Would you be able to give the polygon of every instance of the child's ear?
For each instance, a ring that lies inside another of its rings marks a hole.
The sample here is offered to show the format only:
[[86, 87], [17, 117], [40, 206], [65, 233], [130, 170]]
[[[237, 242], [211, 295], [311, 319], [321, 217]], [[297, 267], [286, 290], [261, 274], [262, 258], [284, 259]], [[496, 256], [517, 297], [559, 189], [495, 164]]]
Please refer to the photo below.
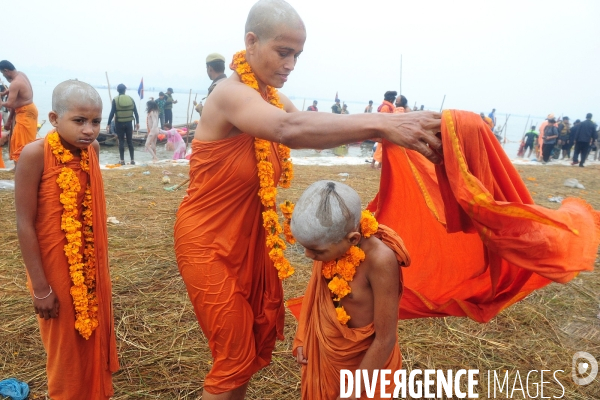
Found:
[[48, 115], [50, 123], [55, 127], [57, 127], [57, 123], [58, 115], [55, 111], [50, 111]]
[[361, 236], [360, 232], [355, 231], [347, 234], [346, 238], [350, 243], [352, 245], [356, 245], [360, 242]]

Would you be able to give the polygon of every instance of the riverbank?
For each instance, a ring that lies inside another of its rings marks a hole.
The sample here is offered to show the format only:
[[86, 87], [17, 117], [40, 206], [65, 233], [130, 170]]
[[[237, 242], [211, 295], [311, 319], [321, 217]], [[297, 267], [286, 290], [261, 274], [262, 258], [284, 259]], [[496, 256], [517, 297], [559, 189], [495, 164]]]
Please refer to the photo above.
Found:
[[[205, 338], [199, 328], [177, 267], [173, 250], [173, 227], [176, 211], [185, 192], [164, 190], [181, 183], [188, 177], [189, 166], [165, 162], [153, 168], [137, 166], [103, 170], [108, 214], [120, 222], [108, 226], [110, 260], [117, 341], [121, 370], [114, 375], [115, 399], [196, 399], [200, 397], [204, 376], [211, 367], [211, 355]], [[600, 325], [597, 318], [600, 293], [600, 272], [583, 273], [566, 285], [552, 284], [506, 310], [485, 325], [458, 318], [399, 321], [398, 334], [406, 369], [479, 369], [480, 388], [487, 387], [484, 382], [486, 370], [511, 373], [511, 386], [515, 371], [520, 370], [523, 383], [528, 370], [565, 370], [556, 374], [564, 386], [566, 399], [594, 399], [600, 392], [598, 380], [585, 388], [570, 383], [570, 369], [573, 354], [577, 351], [588, 351], [595, 355], [600, 344]], [[1, 378], [15, 377], [28, 383], [32, 389], [31, 399], [43, 399], [45, 391], [45, 356], [25, 282], [25, 274], [16, 236], [14, 192], [0, 189], [0, 206], [4, 215], [0, 222], [0, 348], [3, 355]], [[600, 166], [580, 168], [551, 163], [537, 166], [518, 165], [517, 169], [539, 205], [557, 209], [560, 205], [549, 201], [550, 197], [579, 196], [600, 210]], [[296, 323], [291, 314], [286, 313], [285, 340], [277, 343], [272, 364], [256, 375], [250, 383], [247, 399], [300, 399], [300, 371], [291, 354]], [[319, 179], [343, 180], [358, 191], [365, 205], [377, 193], [380, 171], [371, 169], [363, 160], [362, 165], [296, 166], [293, 188], [280, 191], [280, 199], [296, 200], [308, 185]], [[292, 246], [287, 253], [296, 268], [296, 274], [284, 282], [285, 299], [303, 294], [310, 275], [310, 265], [299, 246]], [[561, 386], [547, 384], [543, 395], [561, 397]], [[562, 186], [566, 178], [577, 178], [586, 188], [579, 189]], [[11, 172], [0, 171], [0, 181], [15, 178]], [[169, 176], [170, 183], [162, 184], [162, 176]], [[459, 260], [448, 268], [460, 267]], [[480, 390], [480, 398], [486, 398], [485, 392]]]

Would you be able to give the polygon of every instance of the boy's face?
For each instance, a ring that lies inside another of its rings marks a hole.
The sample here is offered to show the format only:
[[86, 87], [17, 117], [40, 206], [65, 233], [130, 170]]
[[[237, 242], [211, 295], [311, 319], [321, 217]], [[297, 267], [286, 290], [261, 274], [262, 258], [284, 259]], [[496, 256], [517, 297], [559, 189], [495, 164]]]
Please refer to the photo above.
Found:
[[320, 261], [325, 262], [335, 260], [341, 257], [349, 250], [351, 246], [359, 243], [362, 235], [358, 232], [351, 232], [338, 243], [324, 244], [307, 244], [299, 243], [305, 247], [305, 256], [315, 261]]
[[78, 149], [84, 149], [94, 142], [99, 133], [102, 116], [102, 108], [100, 105], [87, 102], [77, 103], [73, 102], [61, 117], [54, 111], [49, 112], [49, 120], [59, 133], [66, 148], [73, 150]]

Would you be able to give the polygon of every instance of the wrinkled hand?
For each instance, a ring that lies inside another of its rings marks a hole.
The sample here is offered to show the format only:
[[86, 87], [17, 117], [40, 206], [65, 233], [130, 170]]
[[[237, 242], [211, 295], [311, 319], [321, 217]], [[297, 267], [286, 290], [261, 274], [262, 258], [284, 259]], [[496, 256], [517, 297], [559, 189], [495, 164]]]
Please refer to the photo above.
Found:
[[398, 145], [418, 152], [434, 163], [438, 164], [442, 162], [442, 148], [441, 140], [435, 136], [441, 131], [441, 113], [425, 111], [400, 114], [393, 114], [388, 117], [392, 121], [384, 132], [384, 138]]
[[303, 347], [301, 346], [299, 347], [298, 347], [296, 351], [297, 352], [296, 359], [297, 364], [306, 365], [308, 364], [307, 360], [308, 361], [305, 357], [303, 353]]
[[42, 300], [33, 298], [33, 302], [35, 313], [41, 318], [47, 320], [51, 318], [57, 318], [59, 314], [59, 304], [58, 299], [55, 293], [53, 292], [46, 298]]

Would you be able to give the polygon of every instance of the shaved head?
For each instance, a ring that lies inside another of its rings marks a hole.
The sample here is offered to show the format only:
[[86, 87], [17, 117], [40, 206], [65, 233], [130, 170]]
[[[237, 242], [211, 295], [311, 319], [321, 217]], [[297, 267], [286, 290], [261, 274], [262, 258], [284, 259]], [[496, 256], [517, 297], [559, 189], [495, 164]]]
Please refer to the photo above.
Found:
[[291, 222], [291, 229], [294, 236], [302, 245], [331, 244], [340, 242], [347, 234], [358, 228], [361, 216], [361, 202], [357, 192], [345, 184], [323, 180], [313, 184], [306, 189], [295, 206]]
[[89, 84], [76, 80], [67, 80], [56, 86], [53, 92], [52, 99], [52, 109], [58, 116], [62, 116], [67, 111], [75, 104], [79, 104], [83, 103], [87, 104], [96, 105], [102, 109], [102, 101], [100, 96], [96, 90]]
[[253, 32], [261, 40], [268, 40], [277, 36], [277, 28], [283, 25], [288, 28], [297, 28], [305, 30], [304, 23], [294, 8], [289, 4], [282, 0], [260, 0], [252, 7], [248, 15], [245, 27], [245, 33]]

